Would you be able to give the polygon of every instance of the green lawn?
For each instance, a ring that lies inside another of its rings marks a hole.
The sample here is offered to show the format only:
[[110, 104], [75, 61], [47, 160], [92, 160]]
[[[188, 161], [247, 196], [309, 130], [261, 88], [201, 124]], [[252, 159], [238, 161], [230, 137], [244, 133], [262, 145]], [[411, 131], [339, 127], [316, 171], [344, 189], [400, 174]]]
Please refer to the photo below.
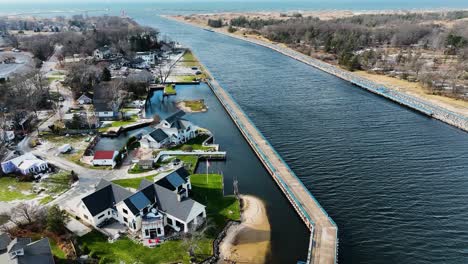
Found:
[[130, 167], [132, 168], [129, 168], [128, 173], [131, 174], [137, 174], [147, 172], [153, 170], [151, 169], [143, 169], [137, 164], [135, 164]]
[[70, 172], [68, 171], [60, 171], [60, 172], [50, 175], [49, 178], [43, 180], [41, 184], [41, 186], [47, 189], [47, 194], [51, 195], [55, 195], [60, 194], [64, 192], [70, 188]]
[[196, 166], [198, 162], [198, 157], [195, 155], [177, 155], [169, 159], [167, 159], [163, 162], [159, 161], [157, 163], [158, 166], [161, 166], [167, 164], [176, 158], [184, 162], [184, 167], [192, 174], [196, 168]]
[[192, 147], [193, 150], [212, 150], [212, 148], [210, 147], [203, 146], [202, 143], [210, 136], [206, 135], [200, 135], [192, 139], [181, 145], [176, 146], [169, 149], [170, 150], [180, 150], [184, 148], [184, 146], [188, 146]]
[[64, 260], [66, 259], [66, 255], [64, 251], [59, 248], [55, 240], [53, 239], [49, 239], [50, 244], [51, 248], [51, 250], [54, 256], [55, 256], [60, 260]]
[[[97, 231], [94, 231], [78, 239], [81, 248], [85, 248], [89, 249], [90, 255], [94, 255], [100, 258], [100, 263], [117, 263], [121, 262], [126, 263], [177, 263], [175, 262], [189, 263], [189, 256], [187, 252], [188, 245], [181, 240], [167, 241], [155, 248], [151, 249], [135, 243], [127, 238], [122, 238], [111, 244], [107, 242], [107, 238]], [[212, 244], [214, 239], [226, 223], [228, 219], [239, 220], [240, 218], [239, 202], [232, 196], [223, 197], [222, 186], [222, 175], [214, 174], [209, 174], [208, 177], [204, 174], [195, 174], [191, 176], [192, 188], [192, 197], [196, 200], [206, 205], [208, 220], [214, 227], [209, 230], [205, 235], [205, 237], [195, 242], [198, 246], [196, 250], [197, 261], [200, 261], [212, 254]], [[118, 180], [112, 182], [128, 187], [137, 188], [142, 178]]]
[[167, 95], [174, 95], [176, 94], [176, 90], [174, 86], [171, 84], [169, 84], [165, 86], [164, 90], [164, 94]]
[[153, 178], [158, 174], [153, 174], [155, 175], [152, 175], [144, 177], [133, 178], [127, 179], [122, 179], [111, 181], [114, 183], [126, 188], [129, 188], [138, 189], [139, 186], [141, 181], [144, 179], [146, 179], [150, 181], [153, 181]]
[[174, 76], [176, 81], [179, 82], [185, 82], [190, 83], [196, 80], [197, 76], [193, 75], [177, 75], [179, 76]]
[[[176, 263], [180, 262], [185, 263], [189, 263], [188, 246], [181, 241], [180, 240], [168, 241], [155, 248], [149, 248], [134, 242], [127, 238], [122, 238], [111, 244], [107, 243], [107, 238], [97, 231], [93, 231], [78, 239], [79, 243], [83, 246], [86, 246], [90, 251], [90, 255], [94, 255], [100, 258], [100, 263], [124, 263], [128, 264], [137, 263]], [[204, 239], [203, 241], [200, 241], [200, 250], [206, 249], [205, 245], [207, 244], [208, 239]], [[199, 251], [195, 253], [206, 255], [211, 253]]]
[[54, 200], [55, 199], [51, 196], [47, 196], [43, 198], [42, 198], [39, 203], [42, 205], [48, 204], [50, 202]]
[[199, 202], [207, 206], [207, 215], [215, 223], [216, 229], [216, 234], [222, 229], [228, 220], [240, 220], [240, 204], [234, 196], [223, 196], [223, 176], [218, 174], [196, 174], [192, 174], [190, 178], [192, 185], [192, 190], [193, 198]]
[[0, 179], [0, 201], [7, 202], [17, 200], [26, 200], [35, 198], [36, 196], [32, 191], [33, 184], [30, 182], [18, 182], [15, 177], [2, 176]]
[[183, 65], [187, 66], [188, 67], [198, 67], [200, 66], [198, 61], [190, 50], [187, 50], [184, 54], [182, 60]]
[[46, 133], [41, 133], [40, 136], [41, 139], [46, 140], [52, 143], [56, 143], [57, 145], [62, 144], [70, 144], [82, 142], [91, 137], [91, 136], [74, 135], [66, 136], [61, 136], [51, 133]]

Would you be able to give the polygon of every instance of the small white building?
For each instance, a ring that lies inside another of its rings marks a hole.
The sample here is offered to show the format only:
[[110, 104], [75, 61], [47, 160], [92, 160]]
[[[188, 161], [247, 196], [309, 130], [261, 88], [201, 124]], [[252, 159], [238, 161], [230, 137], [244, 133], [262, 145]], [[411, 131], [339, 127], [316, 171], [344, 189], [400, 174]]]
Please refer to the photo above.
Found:
[[114, 167], [116, 164], [115, 159], [119, 153], [118, 151], [114, 151], [110, 150], [112, 151], [95, 151], [94, 158], [93, 156], [92, 164], [95, 166], [110, 166]]
[[135, 58], [143, 60], [146, 64], [151, 65], [157, 64], [156, 63], [156, 54], [152, 52], [136, 52]]
[[96, 191], [82, 198], [78, 207], [80, 217], [93, 226], [100, 226], [106, 219], [114, 219], [127, 227], [129, 231], [134, 233], [140, 232], [145, 244], [150, 246], [165, 235], [164, 228], [169, 227], [173, 229], [177, 232], [188, 232], [202, 223], [206, 217], [206, 211], [205, 206], [189, 198], [188, 194], [191, 187], [188, 172], [182, 167], [177, 170], [161, 178], [154, 183], [143, 179], [137, 191], [134, 193], [118, 185], [102, 180], [96, 187]]
[[2, 163], [1, 164], [2, 170], [5, 174], [14, 173], [20, 173], [24, 175], [33, 174], [37, 174], [48, 170], [48, 166], [47, 162], [43, 160], [38, 158], [31, 153], [27, 153], [23, 155], [7, 161]]

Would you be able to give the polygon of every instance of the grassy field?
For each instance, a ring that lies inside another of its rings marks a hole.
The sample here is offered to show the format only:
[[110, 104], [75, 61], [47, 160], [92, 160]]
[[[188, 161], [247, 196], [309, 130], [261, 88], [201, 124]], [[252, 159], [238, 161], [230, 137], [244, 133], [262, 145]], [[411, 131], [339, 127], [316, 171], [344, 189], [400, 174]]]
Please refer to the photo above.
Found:
[[50, 175], [49, 178], [43, 180], [41, 184], [41, 186], [47, 189], [47, 194], [52, 195], [56, 195], [60, 194], [64, 192], [70, 188], [70, 172], [68, 171], [61, 171], [57, 173]]
[[4, 176], [0, 178], [0, 201], [7, 202], [17, 200], [26, 200], [35, 198], [36, 196], [32, 191], [33, 184], [30, 182], [18, 182], [16, 178]]
[[[94, 231], [78, 239], [81, 246], [89, 249], [90, 253], [100, 258], [102, 263], [117, 263], [122, 260], [125, 263], [177, 263], [175, 262], [189, 263], [188, 245], [180, 240], [168, 241], [157, 247], [152, 249], [135, 243], [127, 238], [123, 238], [111, 244], [109, 244], [104, 236], [96, 231]], [[200, 174], [196, 174], [191, 176], [193, 198], [207, 206], [207, 211], [208, 221], [215, 225], [205, 235], [204, 237], [196, 241], [197, 246], [195, 252], [198, 262], [212, 254], [212, 244], [214, 239], [229, 219], [236, 220], [240, 218], [239, 202], [232, 196], [223, 197], [223, 183], [222, 176], [217, 174], [209, 174], [208, 176]], [[118, 180], [112, 181], [125, 187], [137, 188], [142, 178]]]
[[218, 174], [192, 174], [190, 178], [192, 185], [192, 193], [195, 200], [207, 206], [207, 216], [215, 223], [216, 229], [214, 230], [216, 234], [222, 229], [228, 220], [240, 220], [240, 204], [234, 196], [223, 196], [223, 176]]
[[163, 162], [158, 162], [157, 165], [160, 166], [167, 164], [176, 158], [184, 162], [184, 166], [191, 174], [194, 173], [195, 170], [198, 163], [198, 157], [194, 155], [178, 155], [168, 159]]
[[122, 179], [111, 181], [114, 183], [126, 188], [129, 188], [138, 189], [139, 186], [141, 181], [144, 179], [146, 179], [150, 181], [153, 181], [154, 177], [158, 174], [153, 174], [155, 175], [152, 175], [144, 177], [133, 178], [127, 179]]
[[[93, 231], [78, 239], [79, 243], [89, 249], [91, 254], [98, 256], [100, 259], [100, 263], [125, 263], [129, 264], [134, 263], [175, 263], [180, 262], [185, 263], [189, 263], [189, 256], [187, 252], [188, 247], [183, 242], [178, 240], [172, 241], [168, 241], [155, 248], [149, 248], [139, 244], [137, 244], [127, 238], [122, 238], [111, 244], [107, 243], [107, 238], [97, 231]], [[200, 247], [199, 245], [200, 250], [196, 253], [201, 254], [205, 254], [207, 239], [204, 241], [199, 241]]]
[[174, 95], [176, 94], [176, 90], [174, 86], [171, 84], [169, 84], [165, 86], [164, 90], [164, 94], [167, 95]]
[[[169, 149], [170, 150], [180, 150], [184, 148], [184, 146], [188, 146], [192, 147], [193, 150], [210, 150], [213, 148], [204, 146], [201, 144], [210, 136], [206, 135], [200, 135], [192, 139], [181, 145], [176, 146]], [[184, 156], [184, 158], [188, 157], [189, 156]]]
[[197, 77], [198, 76], [192, 75], [177, 75], [179, 76], [174, 76], [176, 81], [179, 82], [185, 82], [189, 83], [195, 81]]
[[199, 112], [206, 111], [207, 109], [206, 104], [205, 106], [204, 100], [185, 100], [178, 103], [183, 103], [185, 107], [189, 108], [191, 111], [195, 112]]

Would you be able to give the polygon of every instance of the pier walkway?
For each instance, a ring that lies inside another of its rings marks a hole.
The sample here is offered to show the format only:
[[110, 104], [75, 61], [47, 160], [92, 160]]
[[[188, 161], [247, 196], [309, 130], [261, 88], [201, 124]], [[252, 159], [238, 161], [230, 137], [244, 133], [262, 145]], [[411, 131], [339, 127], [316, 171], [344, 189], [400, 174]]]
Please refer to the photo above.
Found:
[[338, 245], [337, 230], [337, 226], [313, 196], [302, 183], [299, 179], [264, 137], [254, 124], [225, 90], [214, 79], [207, 83], [213, 91], [259, 158], [307, 226], [311, 232], [311, 239], [309, 245], [309, 249], [307, 263], [322, 264], [332, 264], [337, 262], [337, 251]]

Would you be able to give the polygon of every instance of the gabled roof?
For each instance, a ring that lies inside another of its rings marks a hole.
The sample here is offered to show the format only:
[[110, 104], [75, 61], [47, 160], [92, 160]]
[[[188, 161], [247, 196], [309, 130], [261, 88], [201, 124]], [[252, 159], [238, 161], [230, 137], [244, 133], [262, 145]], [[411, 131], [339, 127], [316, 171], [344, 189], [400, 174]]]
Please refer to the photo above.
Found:
[[78, 99], [78, 100], [83, 99], [86, 97], [86, 98], [91, 99], [93, 98], [93, 94], [92, 94], [88, 92], [84, 92], [86, 93], [82, 93], [82, 94]]
[[81, 199], [88, 209], [92, 216], [94, 216], [109, 208], [114, 208], [115, 204], [127, 198], [133, 194], [126, 189], [116, 184], [114, 184], [105, 180], [101, 180], [96, 187], [96, 191]]
[[172, 124], [186, 114], [185, 113], [185, 112], [181, 110], [179, 110], [179, 111], [175, 113], [164, 119], [166, 121], [170, 124]]
[[176, 190], [179, 186], [181, 186], [186, 183], [187, 183], [187, 178], [189, 174], [185, 169], [184, 167], [180, 167], [180, 168], [167, 175], [163, 178], [157, 181], [156, 184], [167, 189], [172, 191]]
[[139, 187], [140, 192], [144, 192], [146, 196], [154, 196], [156, 199], [157, 205], [160, 210], [181, 220], [186, 221], [191, 215], [192, 211], [198, 211], [205, 208], [205, 206], [189, 198], [186, 198], [178, 202], [177, 194], [170, 190], [169, 190], [162, 186], [153, 183], [147, 180], [142, 180]]
[[171, 127], [177, 128], [179, 130], [184, 130], [193, 124], [189, 121], [184, 119], [179, 118], [171, 124]]
[[95, 151], [94, 158], [92, 159], [97, 160], [104, 160], [113, 159], [116, 153], [116, 151]]
[[205, 206], [189, 198], [185, 198], [179, 202], [176, 194], [169, 190], [156, 184], [155, 183], [154, 187], [156, 191], [158, 208], [162, 211], [183, 221], [187, 221], [193, 211], [203, 210]]
[[0, 262], [6, 264], [10, 263], [13, 264], [54, 264], [54, 259], [51, 250], [48, 238], [44, 238], [34, 242], [32, 242], [31, 238], [17, 238], [10, 243], [8, 252], [12, 252], [18, 250], [23, 249], [25, 255], [19, 255], [13, 258], [10, 258], [10, 254], [6, 253], [0, 255]]
[[42, 162], [44, 161], [38, 158], [34, 155], [32, 153], [28, 152], [23, 155], [19, 156], [8, 161], [6, 162], [10, 162], [12, 163], [17, 167], [19, 167], [23, 162], [28, 161], [42, 161]]
[[160, 142], [164, 140], [169, 137], [160, 127], [149, 134], [156, 142]]

